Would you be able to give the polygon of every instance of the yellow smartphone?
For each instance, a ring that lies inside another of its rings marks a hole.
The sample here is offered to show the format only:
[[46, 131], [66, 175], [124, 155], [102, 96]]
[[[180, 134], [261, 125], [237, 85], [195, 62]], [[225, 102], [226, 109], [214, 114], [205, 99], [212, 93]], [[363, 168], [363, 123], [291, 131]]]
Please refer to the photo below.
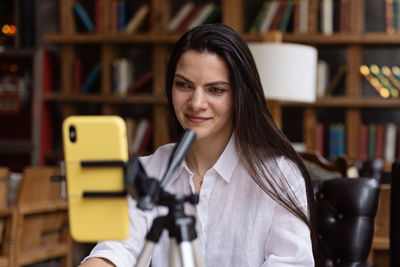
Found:
[[[113, 162], [127, 163], [128, 155], [125, 120], [117, 116], [70, 116], [63, 121], [63, 138], [69, 211], [70, 228], [73, 239], [79, 242], [92, 242], [100, 240], [120, 240], [126, 238], [129, 234], [129, 218], [124, 183], [124, 167], [106, 163]], [[82, 166], [87, 163], [92, 166]]]

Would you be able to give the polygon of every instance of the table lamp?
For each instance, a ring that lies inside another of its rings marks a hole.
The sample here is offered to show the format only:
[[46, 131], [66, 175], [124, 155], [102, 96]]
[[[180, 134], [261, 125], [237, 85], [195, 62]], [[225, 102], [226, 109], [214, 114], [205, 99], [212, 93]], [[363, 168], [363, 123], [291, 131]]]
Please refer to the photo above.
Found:
[[317, 60], [317, 49], [311, 46], [288, 43], [279, 43], [256, 42], [248, 44], [253, 55], [259, 72], [261, 81], [267, 101], [268, 100], [290, 101], [299, 102], [315, 102], [316, 98], [316, 82]]

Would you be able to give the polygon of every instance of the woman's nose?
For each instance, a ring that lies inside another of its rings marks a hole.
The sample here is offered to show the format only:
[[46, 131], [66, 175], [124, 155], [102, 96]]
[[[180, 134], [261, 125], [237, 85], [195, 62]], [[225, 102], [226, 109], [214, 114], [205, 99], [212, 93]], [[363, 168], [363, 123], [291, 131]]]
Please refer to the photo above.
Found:
[[190, 100], [193, 109], [196, 110], [198, 110], [203, 109], [207, 107], [207, 101], [206, 96], [203, 91], [203, 90], [196, 88], [193, 92], [192, 96], [191, 97], [191, 102]]

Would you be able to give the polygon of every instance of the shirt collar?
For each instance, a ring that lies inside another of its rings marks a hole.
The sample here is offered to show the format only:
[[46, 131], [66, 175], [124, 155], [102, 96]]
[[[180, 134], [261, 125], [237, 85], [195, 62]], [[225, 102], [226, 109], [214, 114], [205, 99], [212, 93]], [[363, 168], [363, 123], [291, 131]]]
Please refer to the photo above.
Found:
[[[217, 161], [211, 169], [214, 169], [226, 182], [230, 182], [232, 174], [235, 169], [238, 162], [238, 158], [236, 148], [235, 135], [233, 132], [229, 141], [223, 152]], [[184, 159], [171, 175], [170, 183], [173, 183], [180, 175], [184, 168], [189, 174], [192, 174], [186, 162], [186, 159]]]

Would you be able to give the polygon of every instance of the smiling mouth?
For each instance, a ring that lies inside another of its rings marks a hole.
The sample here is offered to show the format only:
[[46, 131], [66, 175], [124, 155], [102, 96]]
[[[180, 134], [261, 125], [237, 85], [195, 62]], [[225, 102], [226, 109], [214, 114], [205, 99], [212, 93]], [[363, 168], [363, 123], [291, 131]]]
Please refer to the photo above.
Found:
[[191, 115], [186, 114], [185, 116], [189, 122], [194, 123], [200, 123], [208, 120], [210, 118], [204, 117], [199, 116]]

